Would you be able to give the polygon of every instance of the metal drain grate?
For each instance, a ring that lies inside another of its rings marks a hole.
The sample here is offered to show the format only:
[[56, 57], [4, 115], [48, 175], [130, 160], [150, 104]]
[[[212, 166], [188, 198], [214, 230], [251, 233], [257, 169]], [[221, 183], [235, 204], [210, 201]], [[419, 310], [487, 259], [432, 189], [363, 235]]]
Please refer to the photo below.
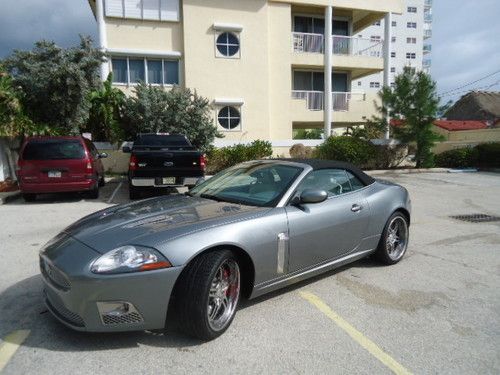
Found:
[[500, 221], [500, 217], [498, 216], [494, 216], [483, 214], [469, 214], [465, 215], [460, 215], [450, 216], [451, 218], [467, 222], [476, 223], [478, 223]]

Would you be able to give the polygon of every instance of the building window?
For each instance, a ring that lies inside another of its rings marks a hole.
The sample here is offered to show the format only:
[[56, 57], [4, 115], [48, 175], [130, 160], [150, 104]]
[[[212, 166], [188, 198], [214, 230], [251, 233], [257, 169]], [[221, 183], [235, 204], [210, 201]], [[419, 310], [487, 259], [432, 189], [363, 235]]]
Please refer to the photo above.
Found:
[[408, 8], [407, 6], [407, 12], [410, 13], [417, 13], [417, 7], [413, 7], [409, 6]]
[[394, 28], [395, 27], [397, 26], [397, 22], [396, 21], [392, 21], [391, 24]]
[[391, 57], [394, 58], [396, 57], [396, 52], [391, 52]]
[[396, 42], [396, 37], [394, 36], [391, 37], [391, 42], [394, 42], [392, 43]]
[[380, 82], [370, 82], [370, 88], [379, 88], [380, 86]]
[[416, 57], [416, 53], [406, 53], [406, 58], [409, 59], [415, 59]]
[[218, 57], [239, 57], [240, 46], [240, 42], [238, 36], [231, 32], [223, 32], [217, 36], [216, 43], [217, 53]]
[[179, 84], [179, 61], [175, 60], [157, 59], [130, 57], [112, 57], [111, 62], [113, 77], [113, 83], [124, 84], [135, 84], [141, 81], [149, 84], [158, 85], [172, 85]]
[[128, 66], [127, 58], [113, 58], [112, 61], [113, 83], [128, 83], [128, 71], [127, 64]]
[[415, 22], [407, 22], [407, 28], [412, 28], [416, 29], [417, 27], [417, 23]]
[[397, 70], [396, 69], [395, 67], [391, 67], [390, 70], [391, 73], [393, 73]]
[[362, 84], [361, 80], [360, 82], [359, 80], [357, 83], [358, 86], [361, 86]]
[[218, 115], [218, 122], [220, 126], [227, 130], [239, 130], [241, 123], [241, 118], [240, 111], [236, 107], [230, 106], [225, 106], [219, 110]]
[[407, 40], [407, 44], [416, 44], [417, 39], [414, 37], [408, 37]]
[[371, 36], [370, 39], [372, 42], [379, 41], [381, 40], [381, 36]]
[[373, 22], [373, 26], [380, 26], [381, 22], [379, 21], [381, 20], [377, 21], [374, 23]]
[[179, 0], [105, 0], [105, 15], [108, 17], [112, 17], [136, 19], [160, 21], [179, 21]]
[[395, 82], [391, 82], [390, 84], [391, 88], [394, 88], [395, 86]]

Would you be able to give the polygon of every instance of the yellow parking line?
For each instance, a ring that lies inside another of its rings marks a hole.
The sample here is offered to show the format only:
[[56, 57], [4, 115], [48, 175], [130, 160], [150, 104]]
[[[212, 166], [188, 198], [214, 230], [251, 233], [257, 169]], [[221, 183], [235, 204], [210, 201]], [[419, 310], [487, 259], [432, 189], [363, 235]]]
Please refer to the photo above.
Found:
[[30, 334], [30, 330], [18, 330], [12, 332], [3, 339], [3, 343], [0, 344], [0, 373], [7, 364], [10, 359], [15, 353], [19, 347], [24, 341], [28, 336]]
[[330, 307], [314, 294], [309, 292], [299, 292], [300, 295], [338, 325], [341, 328], [353, 339], [376, 358], [396, 374], [407, 375], [412, 374], [410, 372], [380, 348], [372, 341], [366, 337], [359, 331], [335, 312]]

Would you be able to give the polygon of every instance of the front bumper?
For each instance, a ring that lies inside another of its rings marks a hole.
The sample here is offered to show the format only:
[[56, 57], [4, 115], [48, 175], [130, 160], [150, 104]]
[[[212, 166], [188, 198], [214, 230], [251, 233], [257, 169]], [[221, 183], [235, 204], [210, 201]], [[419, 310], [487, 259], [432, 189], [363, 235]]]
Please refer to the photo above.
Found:
[[[160, 270], [114, 275], [101, 275], [93, 274], [90, 270], [90, 263], [100, 255], [78, 241], [72, 239], [64, 246], [68, 249], [64, 253], [73, 253], [71, 263], [65, 262], [64, 257], [53, 258], [42, 254], [41, 259], [41, 271], [43, 278], [45, 299], [47, 307], [56, 318], [70, 328], [81, 331], [100, 332], [135, 331], [141, 330], [164, 329], [170, 297], [176, 281], [183, 267], [174, 267]], [[130, 314], [114, 319], [107, 318], [102, 315], [104, 305], [111, 303], [125, 303], [131, 306]]]

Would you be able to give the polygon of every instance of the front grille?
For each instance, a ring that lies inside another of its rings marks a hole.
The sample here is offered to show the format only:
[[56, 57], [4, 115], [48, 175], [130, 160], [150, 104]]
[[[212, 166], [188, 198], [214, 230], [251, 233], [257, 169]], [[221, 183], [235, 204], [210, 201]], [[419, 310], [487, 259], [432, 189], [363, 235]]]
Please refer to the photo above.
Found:
[[59, 270], [54, 266], [48, 262], [48, 261], [41, 257], [40, 260], [40, 269], [43, 276], [53, 285], [57, 288], [62, 290], [67, 291], [71, 289], [71, 285], [69, 281], [65, 275]]
[[491, 222], [500, 221], [500, 217], [496, 216], [493, 216], [485, 214], [463, 214], [465, 215], [460, 215], [450, 216], [451, 218], [467, 222], [476, 223]]
[[65, 321], [72, 325], [80, 327], [84, 327], [85, 325], [83, 320], [78, 314], [73, 312], [69, 310], [59, 301], [50, 298], [47, 293], [45, 293], [46, 299], [46, 303], [51, 311], [60, 318]]
[[102, 317], [103, 322], [106, 326], [107, 325], [128, 324], [141, 323], [143, 320], [140, 314], [136, 312], [130, 312], [130, 313], [119, 315], [107, 315], [103, 314]]

